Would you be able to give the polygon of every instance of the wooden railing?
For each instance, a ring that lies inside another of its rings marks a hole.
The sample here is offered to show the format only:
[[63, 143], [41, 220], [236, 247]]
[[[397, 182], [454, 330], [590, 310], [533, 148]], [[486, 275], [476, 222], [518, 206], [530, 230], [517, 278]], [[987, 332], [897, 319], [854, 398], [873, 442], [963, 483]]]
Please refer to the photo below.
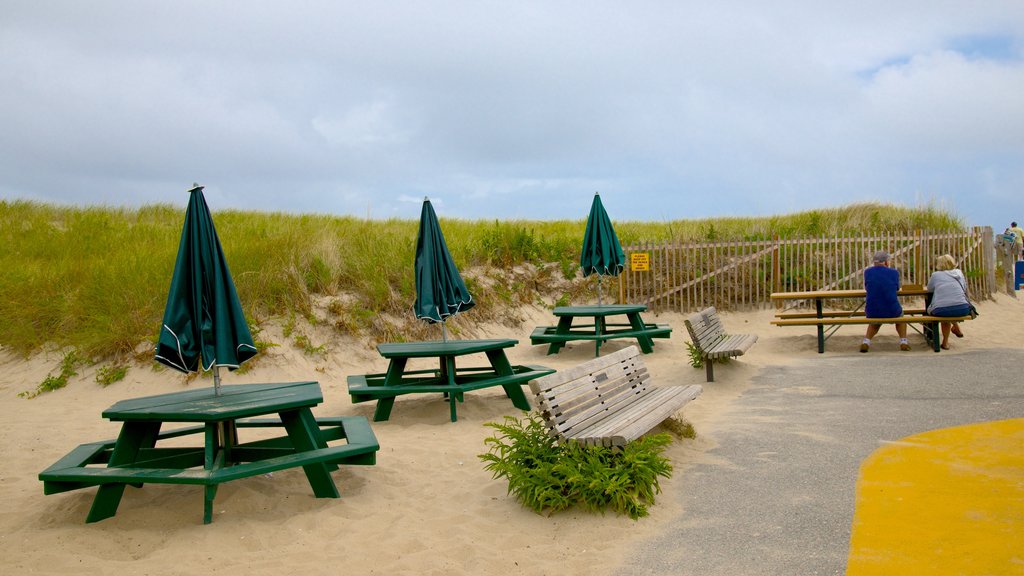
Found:
[[[642, 243], [623, 247], [626, 255], [626, 269], [618, 279], [618, 302], [623, 303], [643, 303], [655, 310], [688, 312], [709, 306], [725, 309], [768, 307], [771, 292], [863, 288], [863, 273], [877, 250], [890, 252], [892, 265], [900, 271], [903, 284], [925, 285], [934, 268], [934, 259], [943, 254], [951, 254], [968, 280], [968, 288], [974, 299], [990, 298], [995, 288], [995, 263], [992, 228], [975, 227], [963, 232], [936, 232], [920, 231], [910, 234], [897, 233], [727, 242], [679, 243]], [[648, 270], [639, 271], [631, 265], [634, 261], [642, 268], [646, 260]]]

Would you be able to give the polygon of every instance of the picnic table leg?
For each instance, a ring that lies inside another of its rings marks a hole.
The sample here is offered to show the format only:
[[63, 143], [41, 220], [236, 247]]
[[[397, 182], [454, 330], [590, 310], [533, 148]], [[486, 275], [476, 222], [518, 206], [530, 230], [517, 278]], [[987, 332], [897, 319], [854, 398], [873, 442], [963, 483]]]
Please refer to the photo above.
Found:
[[376, 422], [386, 421], [389, 419], [395, 400], [395, 396], [383, 398], [378, 399], [374, 413], [373, 420]]
[[[498, 376], [508, 376], [515, 373], [504, 351], [500, 350], [489, 350], [486, 353], [491, 364]], [[518, 384], [504, 384], [503, 388], [507, 396], [511, 399], [514, 406], [528, 412], [531, 408], [530, 404], [522, 390], [522, 386]]]
[[[296, 452], [304, 452], [318, 449], [319, 428], [309, 409], [305, 408], [297, 410], [282, 411], [279, 415]], [[336, 485], [331, 477], [326, 464], [322, 462], [302, 466], [316, 498], [338, 498], [339, 494]]]
[[[573, 320], [573, 316], [561, 316], [555, 331], [555, 335], [568, 335], [570, 332]], [[565, 341], [559, 341], [555, 342], [550, 342], [547, 354], [549, 355], [558, 353], [561, 348], [565, 346]]]
[[386, 386], [392, 386], [401, 384], [402, 378], [408, 359], [405, 357], [395, 357], [390, 360], [388, 369], [385, 375], [384, 384]]
[[213, 484], [204, 486], [204, 507], [203, 524], [211, 524], [213, 519], [213, 503], [217, 492], [218, 486], [217, 484]]
[[940, 352], [940, 339], [941, 337], [940, 326], [938, 322], [928, 323], [931, 328], [931, 332], [932, 336], [931, 341], [932, 341], [933, 349], [936, 353]]
[[[403, 375], [407, 364], [407, 358], [403, 357], [395, 357], [390, 360], [384, 381], [384, 386], [393, 386], [401, 384]], [[374, 413], [373, 421], [378, 422], [388, 420], [394, 404], [395, 396], [378, 399]]]
[[[160, 422], [124, 422], [108, 463], [108, 467], [130, 464], [136, 460], [140, 449], [144, 443], [151, 441], [159, 434]], [[86, 520], [88, 524], [114, 516], [121, 500], [126, 484], [122, 483], [100, 484]]]
[[[627, 315], [632, 329], [636, 331], [645, 331], [646, 326], [639, 313], [631, 313]], [[652, 337], [641, 334], [637, 336], [637, 340], [641, 349], [645, 353], [652, 353], [654, 344]]]
[[[820, 321], [817, 325], [818, 345], [818, 353], [824, 353], [825, 343], [824, 326]], [[823, 300], [820, 298], [815, 299], [816, 315], [819, 320], [823, 319]]]

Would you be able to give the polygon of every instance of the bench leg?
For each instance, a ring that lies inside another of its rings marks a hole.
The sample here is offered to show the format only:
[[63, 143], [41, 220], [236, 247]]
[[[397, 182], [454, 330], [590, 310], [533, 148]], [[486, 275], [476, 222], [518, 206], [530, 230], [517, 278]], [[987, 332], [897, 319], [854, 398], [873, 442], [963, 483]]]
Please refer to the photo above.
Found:
[[459, 400], [456, 396], [457, 395], [453, 393], [449, 395], [448, 400], [450, 407], [450, 422], [457, 422], [457, 404]]
[[707, 358], [705, 360], [706, 374], [706, 378], [707, 382], [714, 382], [713, 370], [713, 366], [714, 362], [713, 359]]
[[[568, 335], [571, 329], [573, 317], [569, 316], [561, 316], [555, 331], [555, 335]], [[563, 340], [558, 342], [551, 342], [549, 346], [547, 354], [550, 355], [558, 353], [559, 350], [565, 346], [565, 342]]]
[[116, 484], [104, 484], [100, 486], [98, 490], [86, 519], [86, 523], [91, 523], [106, 519], [115, 515], [123, 494], [126, 485], [122, 483]]
[[933, 346], [933, 350], [937, 353], [940, 352], [941, 336], [940, 326], [938, 322], [928, 323], [928, 326], [930, 326], [932, 335], [931, 342]]
[[[817, 324], [818, 346], [818, 353], [824, 353], [825, 344], [824, 327], [822, 323]], [[819, 321], [823, 316], [823, 302], [820, 298], [815, 300], [816, 314]]]
[[387, 421], [389, 418], [395, 401], [395, 397], [388, 397], [386, 398], [380, 398], [377, 402], [373, 418], [374, 422]]
[[204, 487], [204, 509], [203, 524], [211, 524], [213, 519], [213, 503], [219, 486], [215, 484], [213, 485], [208, 485]]
[[[503, 349], [486, 351], [490, 364], [498, 376], [509, 376], [515, 373]], [[511, 399], [514, 406], [525, 411], [529, 411], [531, 407], [522, 390], [521, 385], [515, 384], [507, 384], [502, 386], [507, 396]]]
[[[319, 428], [309, 409], [284, 411], [278, 414], [297, 453], [318, 449], [318, 443], [316, 439], [319, 434]], [[327, 467], [323, 462], [302, 466], [316, 498], [338, 498], [339, 494], [336, 485], [331, 477]]]
[[[651, 337], [642, 334], [637, 336], [637, 341], [642, 352], [646, 354], [652, 353], [654, 344]], [[628, 318], [632, 329], [638, 331], [642, 331], [646, 329], [646, 326], [638, 312], [633, 314], [628, 314]]]
[[[136, 460], [140, 449], [143, 445], [148, 446], [156, 440], [160, 426], [160, 422], [125, 422], [122, 427], [108, 463], [108, 467], [129, 464]], [[86, 519], [87, 523], [97, 522], [115, 515], [123, 494], [126, 484], [122, 483], [100, 485]]]

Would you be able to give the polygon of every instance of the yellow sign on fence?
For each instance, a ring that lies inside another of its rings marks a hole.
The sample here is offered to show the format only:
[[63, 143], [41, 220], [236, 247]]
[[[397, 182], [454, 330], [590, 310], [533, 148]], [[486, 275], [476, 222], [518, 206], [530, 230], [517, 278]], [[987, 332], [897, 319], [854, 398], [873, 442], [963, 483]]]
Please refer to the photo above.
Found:
[[649, 271], [650, 262], [648, 253], [631, 253], [631, 271], [635, 272], [644, 271]]

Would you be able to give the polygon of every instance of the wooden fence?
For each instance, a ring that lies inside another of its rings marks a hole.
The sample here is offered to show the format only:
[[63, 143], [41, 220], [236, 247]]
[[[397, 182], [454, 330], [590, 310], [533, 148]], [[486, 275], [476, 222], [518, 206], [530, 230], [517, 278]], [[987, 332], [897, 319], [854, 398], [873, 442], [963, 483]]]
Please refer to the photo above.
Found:
[[684, 243], [644, 243], [622, 247], [626, 255], [625, 271], [618, 277], [618, 302], [643, 303], [655, 310], [689, 312], [711, 305], [721, 309], [768, 307], [771, 292], [863, 288], [863, 273], [877, 250], [890, 252], [892, 265], [900, 271], [903, 284], [925, 284], [934, 268], [934, 259], [943, 254], [951, 254], [968, 280], [968, 288], [975, 299], [990, 298], [995, 288], [995, 265], [993, 236], [991, 227], [975, 227], [963, 232], [918, 232], [911, 234], [886, 234], [726, 242]]

